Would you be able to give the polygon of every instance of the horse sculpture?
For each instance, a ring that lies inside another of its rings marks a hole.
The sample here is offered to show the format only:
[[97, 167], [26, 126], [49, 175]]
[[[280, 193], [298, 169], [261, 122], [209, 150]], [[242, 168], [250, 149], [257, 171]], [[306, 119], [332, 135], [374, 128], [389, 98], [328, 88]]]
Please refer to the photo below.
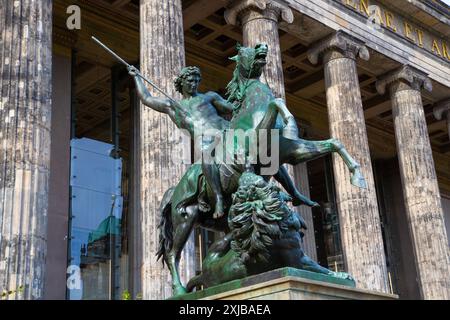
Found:
[[[352, 174], [351, 183], [359, 187], [365, 187], [365, 182], [359, 170], [359, 165], [348, 153], [340, 142], [335, 139], [319, 141], [311, 141], [300, 139], [294, 117], [290, 113], [283, 100], [274, 97], [269, 87], [259, 80], [266, 62], [267, 50], [267, 45], [259, 44], [255, 48], [239, 47], [237, 56], [232, 58], [236, 63], [232, 81], [228, 85], [229, 101], [235, 105], [233, 116], [230, 122], [230, 129], [261, 130], [280, 129], [281, 134], [279, 139], [280, 149], [279, 155], [280, 163], [296, 164], [314, 159], [336, 151], [341, 156]], [[172, 277], [172, 285], [174, 295], [186, 293], [179, 276], [178, 266], [182, 250], [193, 228], [198, 225], [207, 229], [228, 232], [229, 228], [226, 215], [218, 220], [213, 218], [211, 209], [214, 205], [215, 200], [210, 187], [202, 175], [201, 164], [193, 164], [174, 188], [170, 188], [165, 194], [161, 203], [160, 246], [157, 256], [162, 259], [169, 267]], [[239, 188], [239, 178], [245, 170], [245, 165], [237, 163], [220, 163], [219, 168], [222, 191], [224, 196], [225, 212], [229, 209], [232, 201], [231, 195]], [[226, 151], [234, 154], [236, 149], [248, 153], [248, 148], [245, 143]], [[253, 166], [258, 171], [262, 164], [257, 163]], [[304, 263], [297, 266], [301, 267], [308, 266]]]

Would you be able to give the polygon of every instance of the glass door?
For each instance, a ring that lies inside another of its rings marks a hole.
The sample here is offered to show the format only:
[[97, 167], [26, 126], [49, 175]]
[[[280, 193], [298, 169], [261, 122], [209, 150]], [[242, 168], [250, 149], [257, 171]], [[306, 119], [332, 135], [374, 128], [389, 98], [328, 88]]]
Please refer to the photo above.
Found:
[[117, 299], [119, 286], [117, 279], [120, 267], [121, 227], [123, 199], [121, 195], [122, 161], [111, 156], [114, 150], [114, 145], [86, 138], [71, 140], [71, 207], [68, 279], [67, 283], [68, 291], [68, 298], [72, 300], [89, 299]]

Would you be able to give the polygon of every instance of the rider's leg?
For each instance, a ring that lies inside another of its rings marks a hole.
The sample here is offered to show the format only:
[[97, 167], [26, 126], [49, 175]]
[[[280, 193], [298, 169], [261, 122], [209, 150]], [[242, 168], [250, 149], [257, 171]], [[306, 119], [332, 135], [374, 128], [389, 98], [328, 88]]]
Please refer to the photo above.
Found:
[[173, 296], [187, 293], [181, 282], [179, 275], [179, 269], [178, 269], [182, 251], [198, 218], [199, 209], [197, 205], [191, 205], [186, 208], [186, 214], [183, 216], [178, 215], [176, 210], [172, 210], [172, 215], [174, 228], [173, 233], [173, 244], [171, 250], [167, 255], [166, 260], [172, 276], [172, 280]]
[[215, 210], [213, 216], [215, 218], [221, 218], [224, 214], [224, 210], [222, 190], [220, 180], [220, 175], [218, 167], [215, 163], [207, 163], [203, 162], [202, 165], [203, 172], [208, 184], [211, 188], [214, 194], [216, 202], [215, 206]]
[[320, 205], [318, 203], [311, 200], [299, 192], [294, 183], [285, 166], [281, 165], [278, 172], [274, 177], [283, 187], [293, 199], [292, 204], [296, 206], [303, 204], [305, 204], [311, 207], [315, 207]]

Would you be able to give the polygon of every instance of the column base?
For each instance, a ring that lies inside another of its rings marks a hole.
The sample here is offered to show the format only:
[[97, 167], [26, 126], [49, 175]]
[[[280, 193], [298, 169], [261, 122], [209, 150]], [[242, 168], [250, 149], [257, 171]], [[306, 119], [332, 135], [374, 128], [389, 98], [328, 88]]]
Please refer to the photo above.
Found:
[[383, 293], [355, 288], [355, 284], [352, 280], [340, 279], [326, 275], [293, 268], [281, 268], [250, 277], [232, 281], [196, 292], [186, 294], [170, 298], [172, 300], [393, 300], [398, 299], [397, 295]]

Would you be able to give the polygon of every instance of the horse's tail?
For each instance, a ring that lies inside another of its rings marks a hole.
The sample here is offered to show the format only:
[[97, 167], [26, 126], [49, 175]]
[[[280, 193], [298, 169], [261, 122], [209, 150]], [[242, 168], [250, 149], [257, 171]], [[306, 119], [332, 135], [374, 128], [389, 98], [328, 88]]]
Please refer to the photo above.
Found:
[[175, 189], [176, 188], [172, 187], [167, 190], [164, 195], [161, 204], [160, 208], [161, 218], [160, 222], [158, 226], [159, 232], [159, 249], [156, 255], [158, 260], [163, 257], [162, 261], [163, 265], [167, 252], [172, 249], [173, 241], [173, 227], [171, 214], [172, 202], [172, 196]]

